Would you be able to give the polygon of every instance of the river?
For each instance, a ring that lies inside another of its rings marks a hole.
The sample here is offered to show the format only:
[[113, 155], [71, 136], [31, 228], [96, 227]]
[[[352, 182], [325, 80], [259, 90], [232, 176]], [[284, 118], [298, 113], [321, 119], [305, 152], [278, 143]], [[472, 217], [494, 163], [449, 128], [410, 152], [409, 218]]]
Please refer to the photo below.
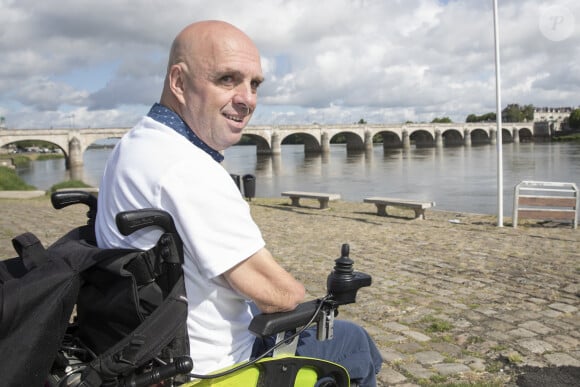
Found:
[[[225, 151], [224, 166], [230, 173], [240, 175], [251, 174], [255, 176], [257, 197], [280, 197], [280, 193], [286, 190], [294, 190], [339, 193], [344, 200], [359, 201], [368, 196], [384, 196], [435, 201], [437, 208], [451, 211], [496, 214], [498, 210], [497, 189], [497, 150], [495, 145], [484, 145], [480, 146], [384, 150], [379, 144], [370, 152], [347, 152], [346, 146], [332, 144], [330, 153], [325, 155], [305, 155], [303, 145], [283, 145], [281, 155], [275, 156], [256, 155], [256, 146], [235, 146]], [[522, 180], [573, 182], [580, 186], [580, 143], [512, 143], [503, 145], [503, 215], [511, 216], [514, 186]], [[53, 184], [69, 179], [70, 173], [66, 171], [63, 159], [32, 162], [28, 167], [18, 168], [17, 172], [24, 181], [43, 190], [49, 189]], [[97, 187], [110, 149], [97, 148], [86, 150], [84, 157], [84, 166], [80, 177], [89, 184]]]

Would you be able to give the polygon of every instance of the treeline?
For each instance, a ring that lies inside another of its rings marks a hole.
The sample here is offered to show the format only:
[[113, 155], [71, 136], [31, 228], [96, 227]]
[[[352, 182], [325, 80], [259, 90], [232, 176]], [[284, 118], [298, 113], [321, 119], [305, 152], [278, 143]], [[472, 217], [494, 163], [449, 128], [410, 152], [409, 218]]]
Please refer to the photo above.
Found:
[[492, 112], [491, 112], [481, 115], [469, 114], [466, 119], [467, 124], [468, 123], [479, 122], [495, 122], [496, 120], [496, 113]]
[[[518, 104], [511, 104], [502, 110], [502, 122], [518, 122], [533, 121], [534, 117], [534, 105], [527, 105], [521, 106]], [[497, 117], [495, 112], [490, 112], [482, 115], [469, 114], [466, 119], [466, 122], [495, 122]]]
[[[534, 105], [527, 105], [521, 106], [518, 104], [511, 104], [502, 110], [502, 122], [520, 122], [533, 121], [534, 117]], [[496, 112], [489, 112], [481, 115], [471, 114], [467, 115], [465, 122], [469, 123], [482, 122], [496, 122]], [[447, 116], [445, 117], [437, 117], [432, 120], [431, 123], [450, 123], [454, 122]]]

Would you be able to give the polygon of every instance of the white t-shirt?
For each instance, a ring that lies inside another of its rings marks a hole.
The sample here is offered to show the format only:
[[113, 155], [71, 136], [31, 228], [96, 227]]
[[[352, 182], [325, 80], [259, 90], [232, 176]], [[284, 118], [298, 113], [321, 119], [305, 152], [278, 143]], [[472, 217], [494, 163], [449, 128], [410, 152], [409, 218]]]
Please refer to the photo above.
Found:
[[265, 245], [261, 232], [251, 217], [250, 210], [229, 173], [209, 155], [172, 129], [148, 117], [144, 117], [135, 127], [122, 138], [113, 151], [107, 164], [100, 187], [96, 225], [97, 242], [100, 247], [145, 249], [152, 247], [160, 236], [160, 231], [141, 230], [127, 237], [121, 235], [115, 224], [115, 215], [122, 211], [145, 208], [163, 209], [171, 214], [184, 244], [185, 261], [184, 266], [186, 290], [188, 301], [188, 332], [195, 373], [208, 373], [249, 358], [254, 340], [247, 328], [252, 317], [248, 300], [231, 288], [221, 274], [243, 261]]

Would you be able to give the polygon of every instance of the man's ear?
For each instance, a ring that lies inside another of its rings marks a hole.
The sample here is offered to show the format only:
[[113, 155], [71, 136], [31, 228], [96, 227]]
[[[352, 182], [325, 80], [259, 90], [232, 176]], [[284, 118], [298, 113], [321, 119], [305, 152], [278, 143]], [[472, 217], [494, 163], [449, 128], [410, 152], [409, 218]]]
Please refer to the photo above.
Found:
[[171, 66], [169, 74], [169, 87], [172, 93], [179, 103], [185, 104], [185, 99], [184, 95], [185, 91], [185, 75], [184, 70], [182, 67], [182, 63], [178, 63]]

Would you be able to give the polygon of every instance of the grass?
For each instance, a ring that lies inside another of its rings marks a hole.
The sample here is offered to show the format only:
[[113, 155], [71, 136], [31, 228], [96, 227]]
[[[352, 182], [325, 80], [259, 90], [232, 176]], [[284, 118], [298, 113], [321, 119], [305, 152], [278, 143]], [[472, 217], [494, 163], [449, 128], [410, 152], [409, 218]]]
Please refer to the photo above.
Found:
[[36, 161], [50, 160], [57, 159], [61, 159], [65, 157], [61, 154], [40, 154], [36, 159]]
[[4, 154], [0, 154], [0, 159], [11, 159], [14, 166], [21, 166], [29, 164], [32, 160], [30, 157], [23, 155]]
[[426, 329], [427, 332], [445, 332], [453, 329], [453, 325], [449, 322], [432, 316], [426, 316], [419, 322], [429, 324]]
[[0, 155], [0, 159], [12, 159], [15, 166], [26, 165], [32, 161], [37, 161], [56, 159], [60, 159], [64, 158], [64, 154], [55, 154], [49, 153], [51, 154], [36, 153], [16, 154], [2, 153]]
[[485, 341], [482, 337], [478, 336], [469, 336], [468, 340], [467, 341], [468, 344], [479, 344], [484, 342]]
[[35, 187], [27, 184], [19, 177], [14, 169], [7, 167], [0, 167], [0, 190], [21, 191], [31, 190], [35, 190]]
[[[13, 191], [26, 191], [35, 190], [38, 188], [27, 184], [19, 177], [14, 169], [7, 167], [0, 166], [0, 190]], [[55, 184], [50, 188], [49, 192], [54, 192], [59, 189], [68, 188], [79, 188], [79, 189], [92, 187], [80, 180], [71, 180]]]
[[519, 353], [515, 352], [511, 352], [507, 357], [507, 359], [510, 363], [515, 364], [520, 363], [523, 361], [522, 357]]
[[575, 134], [571, 134], [562, 136], [553, 137], [553, 141], [557, 141], [555, 142], [562, 141], [580, 141], [580, 133], [573, 133]]

